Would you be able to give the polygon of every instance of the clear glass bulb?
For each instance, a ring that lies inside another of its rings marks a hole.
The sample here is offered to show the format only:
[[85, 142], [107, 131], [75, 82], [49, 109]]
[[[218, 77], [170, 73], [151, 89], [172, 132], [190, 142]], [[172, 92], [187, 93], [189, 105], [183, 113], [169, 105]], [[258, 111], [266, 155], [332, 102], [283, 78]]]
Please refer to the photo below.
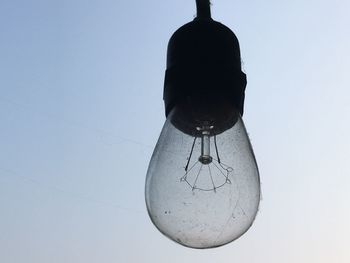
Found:
[[201, 119], [183, 107], [173, 109], [166, 121], [150, 162], [146, 179], [145, 195], [148, 212], [153, 223], [163, 234], [176, 242], [188, 247], [197, 248], [210, 248], [224, 245], [240, 237], [250, 228], [257, 214], [260, 198], [260, 183], [258, 169], [249, 139], [242, 120], [236, 112], [222, 117], [219, 121], [211, 116], [200, 113]]

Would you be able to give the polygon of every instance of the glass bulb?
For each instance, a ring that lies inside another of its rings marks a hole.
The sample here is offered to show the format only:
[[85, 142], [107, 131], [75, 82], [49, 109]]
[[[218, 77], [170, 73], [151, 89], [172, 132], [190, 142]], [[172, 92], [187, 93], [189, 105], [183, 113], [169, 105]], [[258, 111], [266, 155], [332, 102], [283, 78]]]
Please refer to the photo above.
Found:
[[176, 107], [168, 116], [150, 162], [146, 179], [145, 195], [148, 212], [153, 223], [163, 234], [181, 245], [194, 248], [210, 248], [224, 245], [240, 237], [250, 228], [257, 214], [260, 198], [260, 185], [259, 174], [253, 151], [243, 122], [239, 114], [224, 115], [216, 108], [221, 118], [201, 113], [200, 118], [184, 107]]

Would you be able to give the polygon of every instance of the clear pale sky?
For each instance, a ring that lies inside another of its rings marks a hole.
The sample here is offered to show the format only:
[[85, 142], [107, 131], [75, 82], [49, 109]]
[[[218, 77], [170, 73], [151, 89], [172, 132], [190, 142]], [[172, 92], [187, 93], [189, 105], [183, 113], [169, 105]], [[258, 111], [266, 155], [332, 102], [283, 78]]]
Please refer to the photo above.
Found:
[[240, 40], [244, 69], [248, 77], [244, 120], [250, 135], [260, 169], [263, 198], [258, 216], [252, 228], [240, 239], [226, 246], [211, 250], [194, 250], [182, 247], [162, 236], [149, 220], [144, 203], [144, 181], [149, 160], [165, 119], [162, 97], [167, 43], [172, 33], [183, 24], [192, 20], [195, 14], [195, 0], [166, 1], [154, 0], [143, 1], [1, 0], [0, 6], [0, 261], [6, 263], [53, 263], [142, 262], [146, 263], [169, 262], [311, 263], [350, 263], [350, 160], [350, 78], [350, 5], [348, 0], [242, 1], [212, 1], [213, 18], [229, 26]]

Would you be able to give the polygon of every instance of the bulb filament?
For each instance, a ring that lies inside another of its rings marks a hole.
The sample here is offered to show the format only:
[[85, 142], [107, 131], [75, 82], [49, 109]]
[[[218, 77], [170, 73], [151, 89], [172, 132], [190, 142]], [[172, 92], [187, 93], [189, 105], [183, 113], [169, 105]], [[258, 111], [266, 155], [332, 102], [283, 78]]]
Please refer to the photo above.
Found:
[[189, 156], [187, 159], [187, 163], [185, 167], [185, 175], [181, 177], [181, 182], [186, 182], [192, 189], [192, 191], [196, 190], [207, 191], [212, 191], [216, 192], [217, 189], [227, 184], [231, 184], [231, 180], [229, 178], [231, 172], [232, 174], [233, 169], [227, 165], [223, 164], [220, 159], [217, 144], [216, 135], [214, 135], [214, 143], [216, 154], [217, 159], [213, 158], [210, 154], [210, 150], [211, 138], [210, 139], [211, 130], [215, 127], [211, 126], [205, 126], [201, 127], [197, 127], [197, 131], [201, 131], [201, 148], [200, 155], [195, 163], [190, 166], [194, 150], [196, 143], [198, 137], [195, 137], [193, 142]]

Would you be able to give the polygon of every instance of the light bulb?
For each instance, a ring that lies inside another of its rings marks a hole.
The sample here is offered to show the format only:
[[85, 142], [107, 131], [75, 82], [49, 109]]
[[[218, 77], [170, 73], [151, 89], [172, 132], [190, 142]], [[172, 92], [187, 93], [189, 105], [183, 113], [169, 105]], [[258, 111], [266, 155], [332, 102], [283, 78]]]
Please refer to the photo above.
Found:
[[[189, 106], [179, 106], [174, 108], [168, 116], [150, 162], [147, 174], [145, 194], [148, 213], [153, 223], [163, 234], [182, 245], [194, 248], [209, 248], [224, 245], [238, 238], [247, 231], [252, 224], [257, 213], [260, 199], [260, 185], [258, 169], [249, 139], [240, 115], [232, 109], [229, 115], [221, 116], [220, 106], [216, 106], [216, 114], [194, 114], [193, 110], [189, 110]], [[178, 121], [186, 120], [187, 125]], [[205, 117], [199, 120], [198, 116]]]
[[164, 87], [165, 114], [167, 118], [151, 159], [146, 177], [145, 196], [149, 216], [156, 227], [166, 236], [178, 243], [191, 248], [209, 248], [221, 246], [238, 238], [246, 232], [252, 224], [257, 214], [260, 198], [260, 182], [258, 169], [250, 142], [242, 120], [247, 80], [241, 69], [241, 57], [238, 39], [229, 28], [210, 18], [210, 0], [197, 0], [198, 17], [193, 21], [179, 28], [173, 35], [168, 43], [167, 64]]

